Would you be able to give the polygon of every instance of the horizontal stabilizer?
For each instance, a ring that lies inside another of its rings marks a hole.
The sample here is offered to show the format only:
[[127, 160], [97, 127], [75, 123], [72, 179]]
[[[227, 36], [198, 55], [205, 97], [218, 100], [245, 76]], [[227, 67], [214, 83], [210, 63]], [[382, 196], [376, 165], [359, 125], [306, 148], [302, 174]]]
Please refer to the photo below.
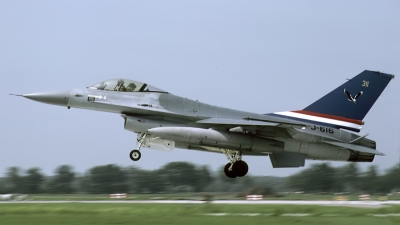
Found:
[[383, 156], [384, 154], [374, 149], [369, 148], [362, 146], [345, 143], [340, 142], [326, 141], [322, 141], [325, 143], [340, 147], [346, 148], [350, 150], [356, 151], [364, 153], [374, 154], [375, 155], [379, 155]]
[[304, 167], [305, 163], [305, 158], [307, 157], [303, 154], [283, 152], [280, 153], [276, 153], [272, 154], [269, 155], [273, 168], [287, 168], [300, 167]]
[[256, 121], [242, 120], [234, 119], [216, 118], [210, 118], [208, 119], [200, 120], [195, 123], [211, 124], [228, 125], [235, 125], [254, 126], [276, 126], [280, 124], [278, 123], [268, 122], [260, 121]]

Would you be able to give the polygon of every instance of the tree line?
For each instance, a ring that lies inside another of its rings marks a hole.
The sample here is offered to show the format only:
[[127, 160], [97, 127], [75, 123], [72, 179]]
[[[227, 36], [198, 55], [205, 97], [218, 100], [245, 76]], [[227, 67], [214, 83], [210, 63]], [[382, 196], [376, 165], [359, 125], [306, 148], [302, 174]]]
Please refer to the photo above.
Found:
[[17, 167], [12, 167], [8, 168], [4, 178], [0, 178], [0, 193], [27, 193], [31, 194], [44, 193], [62, 194], [81, 193], [90, 193], [94, 194], [107, 193], [153, 193], [183, 191], [202, 192], [215, 179], [208, 168], [204, 166], [197, 166], [193, 164], [184, 162], [174, 162], [166, 165], [157, 170], [143, 170], [136, 167], [123, 167], [111, 164], [91, 168], [83, 174], [76, 173], [71, 166], [67, 165], [59, 166], [55, 171], [55, 176], [46, 176], [41, 172], [40, 168], [31, 168], [25, 171]]
[[357, 163], [350, 163], [342, 167], [335, 168], [326, 163], [314, 164], [309, 168], [289, 177], [288, 176], [287, 185], [293, 189], [310, 193], [323, 192], [329, 193], [336, 192], [361, 193], [368, 193], [372, 194], [377, 193], [388, 193], [394, 191], [400, 191], [400, 164], [389, 169], [380, 175], [378, 172], [378, 168], [374, 165], [369, 166], [366, 171], [361, 171]]
[[26, 170], [16, 167], [8, 168], [4, 178], [0, 178], [0, 193], [21, 193], [32, 194], [45, 193], [60, 194], [83, 193], [100, 194], [123, 193], [162, 193], [185, 192], [244, 192], [251, 189], [268, 188], [277, 192], [294, 191], [302, 191], [308, 193], [333, 193], [337, 192], [360, 193], [386, 193], [396, 190], [400, 190], [400, 165], [393, 167], [382, 174], [378, 173], [376, 166], [370, 166], [366, 171], [362, 171], [356, 163], [350, 163], [342, 167], [333, 167], [328, 163], [315, 164], [308, 168], [288, 177], [247, 176], [235, 179], [227, 178], [221, 168], [216, 172], [211, 171], [205, 166], [200, 166], [185, 162], [171, 162], [156, 170], [145, 170], [135, 167], [123, 167], [113, 164], [98, 166], [89, 169], [83, 174], [76, 173], [70, 165], [62, 165], [56, 168], [54, 176], [46, 176], [42, 173], [40, 168], [31, 168]]

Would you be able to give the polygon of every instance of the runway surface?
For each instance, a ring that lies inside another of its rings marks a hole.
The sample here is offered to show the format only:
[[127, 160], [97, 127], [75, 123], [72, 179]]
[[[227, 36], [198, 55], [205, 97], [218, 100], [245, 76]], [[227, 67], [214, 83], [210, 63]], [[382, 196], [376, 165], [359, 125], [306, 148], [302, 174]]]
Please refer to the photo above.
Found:
[[34, 200], [30, 201], [0, 201], [0, 204], [49, 204], [72, 203], [109, 204], [203, 204], [207, 203], [216, 204], [233, 204], [256, 205], [309, 205], [332, 206], [344, 206], [368, 208], [376, 208], [385, 207], [391, 205], [400, 205], [400, 201], [301, 201], [279, 200], [259, 200], [255, 201], [247, 200], [219, 200], [207, 202], [203, 201], [185, 200], [113, 200], [91, 201], [37, 201]]

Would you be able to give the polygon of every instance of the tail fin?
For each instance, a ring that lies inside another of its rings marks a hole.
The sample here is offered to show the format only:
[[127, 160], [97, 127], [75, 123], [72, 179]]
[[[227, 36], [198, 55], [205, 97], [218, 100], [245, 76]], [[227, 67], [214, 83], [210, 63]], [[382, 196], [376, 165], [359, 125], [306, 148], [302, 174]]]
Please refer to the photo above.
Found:
[[361, 73], [326, 95], [310, 105], [301, 111], [306, 111], [318, 114], [323, 114], [355, 120], [362, 121], [370, 109], [388, 84], [394, 77], [394, 75], [365, 70]]

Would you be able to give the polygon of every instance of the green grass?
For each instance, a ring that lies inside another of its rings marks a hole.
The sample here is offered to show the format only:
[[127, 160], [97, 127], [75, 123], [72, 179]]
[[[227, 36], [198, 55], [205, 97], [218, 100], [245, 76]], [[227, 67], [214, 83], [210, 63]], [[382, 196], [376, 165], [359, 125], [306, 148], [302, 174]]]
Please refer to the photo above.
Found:
[[[371, 209], [340, 207], [308, 206], [279, 205], [275, 206], [267, 205], [233, 205], [211, 204], [207, 203], [201, 204], [116, 204], [67, 203], [63, 204], [55, 203], [49, 204], [27, 203], [22, 203], [18, 204], [0, 204], [0, 224], [4, 225], [23, 224], [38, 224], [42, 225], [51, 224], [140, 224], [208, 224], [229, 225], [236, 224], [259, 223], [265, 224], [272, 223], [275, 225], [284, 224], [352, 224], [373, 225], [400, 224], [400, 217], [374, 217], [369, 214], [377, 214], [400, 213], [400, 206], [396, 206], [377, 209]], [[306, 213], [312, 215], [305, 217], [286, 217], [282, 215], [286, 213]], [[209, 213], [229, 213], [229, 216], [210, 216]], [[244, 213], [260, 213], [256, 216], [245, 216]], [[326, 217], [325, 214], [340, 214], [341, 216]]]

